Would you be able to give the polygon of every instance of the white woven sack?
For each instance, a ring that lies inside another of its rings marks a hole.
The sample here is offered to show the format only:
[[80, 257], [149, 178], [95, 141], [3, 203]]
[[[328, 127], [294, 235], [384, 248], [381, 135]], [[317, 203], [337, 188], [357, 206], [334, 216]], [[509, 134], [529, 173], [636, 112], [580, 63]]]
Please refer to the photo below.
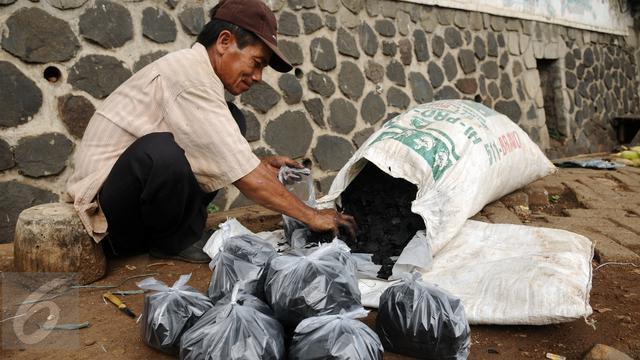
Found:
[[[417, 199], [411, 203], [411, 211], [422, 216], [425, 223], [427, 244], [423, 244], [421, 253], [412, 245], [412, 257], [435, 255], [459, 231], [466, 220], [478, 212], [487, 204], [507, 194], [555, 171], [554, 166], [522, 129], [505, 116], [475, 102], [462, 100], [444, 100], [421, 105], [409, 110], [386, 123], [383, 128], [374, 133], [341, 169], [334, 180], [328, 194], [319, 200], [319, 207], [333, 207], [335, 202], [340, 203], [340, 195], [365, 165], [368, 160], [391, 176], [404, 179], [418, 186]], [[430, 263], [422, 259], [421, 264]]]
[[[423, 273], [423, 279], [427, 282], [440, 286], [461, 299], [469, 322], [473, 324], [520, 324], [539, 325], [566, 322], [590, 315], [592, 311], [589, 303], [592, 275], [593, 244], [584, 236], [563, 230], [504, 224], [491, 224], [469, 220], [458, 234], [434, 258], [432, 269]], [[380, 294], [394, 282], [364, 279], [359, 282], [363, 306], [378, 308]]]

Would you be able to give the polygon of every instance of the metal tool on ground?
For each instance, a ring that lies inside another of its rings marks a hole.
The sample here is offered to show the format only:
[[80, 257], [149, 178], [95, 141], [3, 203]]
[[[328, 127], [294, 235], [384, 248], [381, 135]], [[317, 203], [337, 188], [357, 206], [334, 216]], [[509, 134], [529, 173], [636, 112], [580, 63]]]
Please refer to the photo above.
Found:
[[112, 293], [111, 292], [107, 292], [103, 294], [103, 298], [108, 301], [115, 305], [119, 309], [130, 317], [135, 318], [136, 316], [119, 298]]

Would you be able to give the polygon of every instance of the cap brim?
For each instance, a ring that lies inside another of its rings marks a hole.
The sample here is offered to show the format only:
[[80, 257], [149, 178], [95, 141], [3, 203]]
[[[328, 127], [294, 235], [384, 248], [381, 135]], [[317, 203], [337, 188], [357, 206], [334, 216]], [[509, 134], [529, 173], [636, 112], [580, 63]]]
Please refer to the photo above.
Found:
[[291, 71], [293, 67], [286, 59], [286, 58], [278, 48], [277, 45], [265, 40], [261, 35], [254, 34], [263, 41], [263, 43], [269, 47], [272, 51], [272, 55], [269, 64], [270, 67], [279, 72], [284, 73]]

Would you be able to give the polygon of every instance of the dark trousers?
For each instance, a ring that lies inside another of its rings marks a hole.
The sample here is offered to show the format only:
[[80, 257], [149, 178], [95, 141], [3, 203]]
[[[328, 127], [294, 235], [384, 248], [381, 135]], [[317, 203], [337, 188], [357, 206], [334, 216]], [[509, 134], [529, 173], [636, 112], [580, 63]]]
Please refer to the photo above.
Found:
[[144, 252], [151, 248], [157, 248], [167, 253], [173, 254], [177, 253], [199, 240], [203, 232], [207, 216], [207, 207], [216, 193], [205, 193], [200, 187], [185, 156], [183, 149], [179, 147], [170, 133], [151, 133], [140, 138], [127, 148], [116, 162], [97, 196], [108, 223], [107, 251], [117, 255], [130, 255]]
[[[175, 141], [171, 133], [151, 133], [136, 140], [119, 157], [98, 194], [98, 200], [107, 220], [109, 233], [103, 242], [107, 255], [131, 255], [145, 252], [152, 248], [157, 248], [168, 254], [176, 254], [197, 241], [202, 237], [207, 217], [207, 207], [218, 192], [205, 193], [198, 184], [183, 150]], [[231, 103], [227, 104], [243, 135], [247, 129], [243, 113]]]

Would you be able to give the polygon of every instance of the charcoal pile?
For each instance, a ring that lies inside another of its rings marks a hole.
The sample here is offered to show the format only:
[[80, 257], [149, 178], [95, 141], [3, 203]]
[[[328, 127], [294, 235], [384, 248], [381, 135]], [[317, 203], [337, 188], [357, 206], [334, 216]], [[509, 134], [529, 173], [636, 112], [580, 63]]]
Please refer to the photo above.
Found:
[[[416, 199], [417, 187], [404, 179], [395, 178], [385, 173], [372, 163], [369, 162], [341, 195], [342, 209], [344, 213], [354, 216], [358, 227], [355, 240], [341, 236], [354, 253], [373, 253], [373, 263], [383, 266], [377, 276], [385, 279], [389, 278], [394, 262], [391, 257], [398, 257], [404, 248], [418, 230], [425, 229], [424, 222], [420, 216], [411, 212], [411, 202]], [[307, 241], [312, 242], [323, 242], [330, 241], [331, 234], [313, 233]]]

